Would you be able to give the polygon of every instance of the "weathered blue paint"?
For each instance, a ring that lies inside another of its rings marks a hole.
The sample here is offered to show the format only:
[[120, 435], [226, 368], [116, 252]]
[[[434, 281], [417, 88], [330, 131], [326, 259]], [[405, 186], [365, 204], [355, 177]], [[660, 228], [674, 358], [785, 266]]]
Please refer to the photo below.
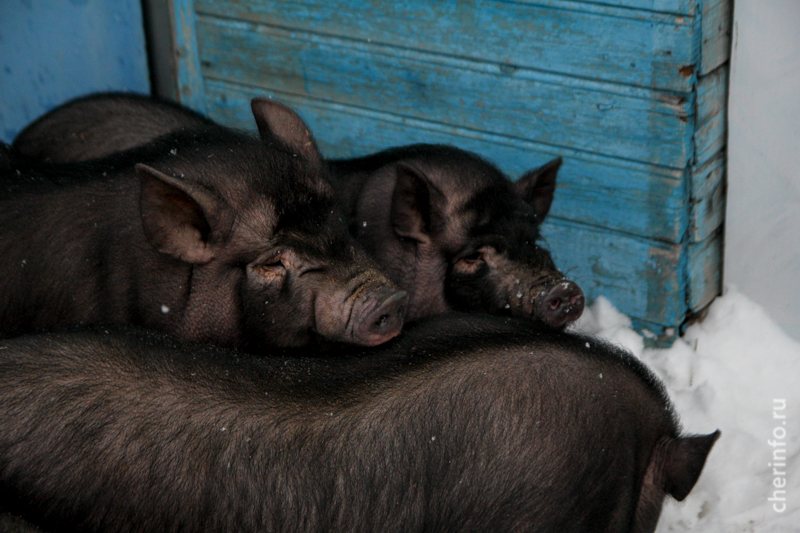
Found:
[[688, 265], [687, 272], [689, 278], [687, 284], [689, 310], [698, 311], [705, 307], [719, 294], [722, 280], [722, 270], [720, 266], [720, 259], [723, 249], [723, 237], [721, 227], [715, 234], [700, 242], [689, 243], [686, 248]]
[[700, 166], [693, 167], [691, 179], [692, 189], [690, 194], [691, 206], [690, 212], [691, 216], [689, 231], [689, 242], [702, 242], [721, 226], [725, 212], [725, 152], [720, 152], [713, 158]]
[[557, 260], [592, 298], [603, 293], [639, 325], [666, 339], [676, 334], [685, 318], [705, 306], [719, 290], [724, 208], [725, 128], [731, 0], [558, 0], [399, 2], [310, 0], [279, 2], [244, 0], [196, 0], [194, 32], [201, 77], [185, 82], [203, 93], [208, 116], [232, 126], [254, 128], [248, 102], [254, 96], [272, 96], [294, 106], [310, 125], [326, 157], [352, 157], [399, 144], [419, 142], [448, 142], [485, 155], [513, 177], [558, 155], [564, 156], [556, 199], [544, 231]]
[[401, 48], [423, 50], [455, 57], [470, 57], [512, 67], [526, 67], [591, 79], [684, 92], [691, 92], [691, 81], [676, 74], [680, 68], [700, 62], [692, 53], [693, 18], [666, 13], [642, 12], [592, 3], [546, 0], [527, 3], [495, 1], [445, 0], [435, 2], [364, 0], [352, 0], [345, 3], [323, 0], [268, 2], [245, 0], [196, 0], [195, 6], [198, 13], [333, 36]]
[[704, 77], [728, 61], [730, 52], [732, 27], [732, 0], [703, 0], [700, 7], [702, 11], [701, 22], [701, 61], [699, 74]]
[[[685, 168], [690, 156], [692, 99], [661, 92], [614, 84], [573, 79], [523, 68], [507, 73], [495, 64], [319, 36], [308, 33], [199, 18], [197, 27], [204, 75], [208, 79], [258, 86], [269, 78], [269, 89], [378, 110], [388, 101], [393, 114], [525, 139], [541, 143], [676, 168]], [[453, 91], [452, 87], [463, 87], [469, 90]], [[651, 127], [637, 127], [644, 123]]]
[[[552, 216], [670, 242], [678, 242], [686, 229], [683, 172], [634, 162], [622, 161], [602, 155], [563, 149], [509, 137], [406, 118], [396, 115], [365, 110], [357, 107], [331, 104], [300, 96], [210, 80], [205, 83], [209, 111], [212, 118], [230, 126], [254, 130], [255, 126], [249, 107], [249, 100], [256, 96], [271, 96], [297, 109], [317, 135], [322, 152], [329, 157], [357, 157], [392, 145], [420, 142], [453, 144], [489, 157], [513, 178], [559, 155], [566, 158], [559, 175], [558, 195], [551, 209]], [[623, 209], [627, 216], [618, 215]]]
[[146, 93], [150, 90], [140, 1], [134, 0], [117, 0], [113, 2], [90, 2], [86, 1], [56, 2], [45, 0], [2, 0], [0, 6], [0, 139], [9, 143], [24, 126], [50, 109], [73, 97], [101, 90], [124, 90]]
[[657, 324], [671, 324], [675, 317], [682, 317], [686, 311], [686, 303], [679, 278], [673, 274], [678, 271], [681, 252], [680, 246], [667, 244], [609, 231], [605, 229], [553, 219], [543, 226], [543, 234], [559, 267], [563, 269], [571, 279], [579, 280], [581, 287], [593, 297], [605, 295], [618, 307], [633, 316]]
[[196, 31], [196, 20], [193, 0], [171, 0], [173, 8], [172, 12], [173, 38], [173, 52], [176, 58], [175, 64], [178, 89], [178, 98], [181, 103], [201, 113], [206, 113], [203, 79], [200, 68], [200, 58], [197, 44]]
[[694, 158], [695, 164], [702, 164], [712, 158], [724, 148], [726, 141], [727, 121], [726, 116], [727, 100], [728, 72], [727, 68], [720, 68], [700, 79], [697, 86], [697, 123], [694, 135], [695, 154]]

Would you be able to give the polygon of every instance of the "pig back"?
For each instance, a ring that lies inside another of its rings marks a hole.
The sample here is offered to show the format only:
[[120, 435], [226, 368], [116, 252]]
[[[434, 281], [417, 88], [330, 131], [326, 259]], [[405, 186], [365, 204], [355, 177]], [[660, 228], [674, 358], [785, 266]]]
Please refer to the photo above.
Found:
[[675, 417], [656, 379], [631, 356], [590, 339], [531, 327], [526, 320], [452, 316], [418, 323], [394, 341], [375, 350], [349, 349], [337, 357], [253, 358], [137, 332], [89, 332], [6, 341], [1, 351], [0, 426], [14, 430], [0, 433], [0, 452], [9, 466], [2, 478], [4, 490], [36, 516], [45, 508], [52, 523], [86, 520], [87, 530], [100, 530], [124, 516], [131, 531], [226, 531], [237, 528], [259, 531], [333, 530], [338, 531], [633, 531], [639, 496], [656, 442], [677, 437]]
[[13, 143], [14, 148], [24, 155], [55, 163], [85, 161], [100, 158], [145, 144], [164, 134], [182, 129], [200, 129], [214, 125], [211, 121], [188, 108], [166, 101], [142, 95], [127, 93], [98, 93], [72, 100], [52, 110], [29, 125], [18, 134]]

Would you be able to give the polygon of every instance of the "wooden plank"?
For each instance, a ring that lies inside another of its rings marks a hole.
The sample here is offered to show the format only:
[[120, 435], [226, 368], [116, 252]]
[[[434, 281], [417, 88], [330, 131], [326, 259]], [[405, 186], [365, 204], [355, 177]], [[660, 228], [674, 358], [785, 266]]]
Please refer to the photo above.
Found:
[[710, 73], [726, 62], [730, 56], [732, 25], [732, 0], [703, 0], [701, 23], [702, 27], [701, 60], [699, 75], [704, 76]]
[[557, 156], [566, 158], [559, 177], [556, 199], [551, 210], [553, 216], [674, 243], [682, 239], [687, 225], [686, 202], [688, 195], [684, 182], [684, 173], [571, 150], [563, 150], [518, 139], [458, 128], [335, 104], [327, 103], [303, 97], [209, 80], [206, 85], [208, 99], [206, 106], [212, 118], [230, 126], [255, 130], [249, 106], [250, 99], [256, 96], [270, 96], [286, 103], [296, 109], [309, 124], [324, 154], [329, 157], [355, 157], [393, 146], [422, 142], [452, 144], [478, 153], [492, 160], [512, 178]]
[[494, 63], [509, 69], [526, 68], [569, 75], [583, 79], [596, 79], [623, 84], [689, 93], [693, 83], [691, 74], [681, 75], [687, 66], [699, 64], [691, 35], [698, 30], [692, 16], [678, 16], [584, 3], [544, 0], [531, 3], [465, 0], [376, 2], [368, 0], [351, 0], [344, 9], [340, 3], [323, 0], [272, 2], [253, 2], [249, 0], [196, 0], [197, 13], [266, 24], [275, 27], [456, 57]]
[[705, 240], [720, 227], [724, 219], [725, 211], [725, 185], [724, 178], [726, 169], [725, 152], [723, 151], [702, 166], [693, 168], [691, 174], [691, 207], [689, 233], [689, 242], [699, 242]]
[[200, 17], [197, 25], [204, 75], [209, 79], [224, 80], [376, 110], [387, 110], [400, 115], [515, 137], [560, 147], [566, 147], [675, 168], [685, 168], [691, 155], [691, 121], [687, 120], [693, 101], [670, 94], [548, 75], [525, 69], [506, 72], [494, 65], [338, 39], [322, 38], [313, 34], [212, 18]]
[[[657, 13], [689, 16], [693, 16], [696, 6], [696, 0], [573, 0], [576, 2], [581, 2], [616, 7], [623, 7], [643, 11]], [[521, 0], [533, 2], [538, 0]]]
[[72, 98], [96, 91], [120, 90], [147, 93], [150, 88], [141, 7], [139, 0], [120, 0], [116, 2], [53, 2], [45, 0], [0, 1], [0, 127], [0, 139], [10, 143], [21, 129], [44, 113]]
[[205, 96], [203, 86], [203, 80], [199, 62], [200, 56], [197, 43], [196, 26], [196, 20], [193, 0], [169, 0], [171, 4], [170, 12], [172, 19], [174, 53], [176, 58], [175, 64], [178, 89], [178, 101], [183, 104], [201, 113], [205, 114]]
[[708, 305], [717, 295], [721, 294], [722, 284], [722, 262], [723, 232], [719, 231], [703, 241], [696, 243], [690, 243], [687, 248], [688, 298], [689, 309], [695, 312], [699, 311]]
[[680, 277], [681, 247], [650, 241], [587, 226], [554, 219], [545, 223], [543, 232], [558, 267], [582, 287], [590, 300], [602, 295], [608, 298], [618, 309], [634, 318], [664, 325], [679, 325], [686, 313], [685, 290]]
[[694, 161], [696, 165], [701, 165], [708, 161], [724, 148], [727, 138], [727, 117], [728, 65], [723, 65], [707, 76], [699, 78], [697, 89], [697, 99], [696, 130], [694, 136], [694, 142], [695, 148]]

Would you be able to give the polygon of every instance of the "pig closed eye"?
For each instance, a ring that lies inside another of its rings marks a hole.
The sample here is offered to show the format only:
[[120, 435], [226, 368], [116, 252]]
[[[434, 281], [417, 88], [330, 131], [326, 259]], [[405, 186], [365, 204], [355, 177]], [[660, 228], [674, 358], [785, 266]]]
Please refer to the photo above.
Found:
[[484, 251], [478, 250], [457, 260], [454, 266], [454, 271], [458, 273], [467, 274], [475, 273], [485, 264], [486, 256]]
[[478, 252], [474, 252], [474, 253], [464, 257], [459, 260], [465, 264], [470, 265], [478, 263], [484, 261], [484, 257], [482, 253]]
[[249, 269], [259, 283], [274, 288], [281, 288], [285, 279], [287, 270], [283, 262], [279, 260], [252, 265]]

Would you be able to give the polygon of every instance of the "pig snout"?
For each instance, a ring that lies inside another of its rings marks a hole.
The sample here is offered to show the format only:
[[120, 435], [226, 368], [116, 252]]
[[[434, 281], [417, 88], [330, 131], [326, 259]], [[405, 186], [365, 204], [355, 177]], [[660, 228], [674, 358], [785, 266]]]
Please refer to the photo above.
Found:
[[535, 306], [534, 313], [542, 322], [553, 327], [561, 326], [578, 319], [584, 310], [585, 299], [584, 294], [580, 287], [572, 281], [564, 280], [552, 287], [541, 296]]
[[325, 337], [336, 341], [367, 346], [375, 346], [387, 341], [400, 333], [404, 322], [408, 300], [407, 292], [384, 283], [361, 282], [348, 294], [342, 294], [316, 300], [316, 315], [317, 332]]
[[408, 299], [407, 293], [401, 290], [385, 287], [372, 296], [363, 299], [354, 306], [352, 317], [353, 325], [352, 334], [353, 342], [369, 346], [374, 346], [385, 342], [399, 334], [402, 327], [406, 311]]

